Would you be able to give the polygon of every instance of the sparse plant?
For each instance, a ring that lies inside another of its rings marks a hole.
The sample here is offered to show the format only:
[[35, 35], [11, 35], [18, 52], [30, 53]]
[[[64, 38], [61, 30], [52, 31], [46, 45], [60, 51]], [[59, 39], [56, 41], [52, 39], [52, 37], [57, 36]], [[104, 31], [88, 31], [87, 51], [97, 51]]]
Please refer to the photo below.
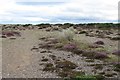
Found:
[[54, 49], [62, 49], [63, 45], [62, 43], [56, 43], [54, 47], [56, 48]]
[[112, 40], [120, 40], [120, 37], [118, 36], [114, 37], [109, 38]]
[[120, 62], [113, 62], [113, 65], [120, 70]]
[[2, 35], [6, 35], [6, 37], [18, 36], [19, 38], [21, 36], [20, 32], [12, 31], [4, 31], [3, 30]]
[[97, 41], [93, 44], [104, 45], [104, 42], [102, 41]]
[[82, 54], [82, 56], [84, 56], [91, 59], [94, 59], [94, 57], [96, 53], [97, 52], [91, 51], [84, 51]]
[[54, 55], [49, 55], [49, 58], [50, 56], [52, 60], [56, 60], [56, 56]]
[[65, 60], [67, 61], [56, 62], [56, 67], [58, 68], [62, 68], [64, 70], [71, 70], [76, 68], [78, 66], [76, 64], [70, 61], [69, 61]]
[[114, 51], [112, 54], [120, 56], [120, 50], [116, 50], [118, 51]]
[[63, 49], [68, 51], [72, 51], [78, 48], [77, 47], [75, 44], [71, 43], [70, 43], [65, 45], [64, 44]]
[[103, 70], [101, 69], [103, 69], [103, 65], [101, 64], [95, 64], [94, 68], [97, 69]]
[[51, 63], [47, 63], [44, 68], [43, 71], [48, 71], [52, 72], [55, 71], [55, 68], [53, 64]]
[[45, 31], [51, 31], [51, 27], [49, 27], [45, 29], [47, 30]]
[[83, 53], [85, 51], [78, 49], [76, 49], [72, 51], [73, 53], [79, 55]]
[[108, 58], [107, 54], [102, 52], [98, 52], [100, 53], [96, 53], [95, 56], [96, 59], [103, 59]]
[[88, 32], [84, 31], [80, 31], [79, 34], [86, 34]]
[[98, 79], [94, 76], [90, 75], [84, 75], [82, 76], [77, 76], [76, 79], [73, 80], [96, 80]]
[[45, 59], [40, 60], [45, 62], [49, 60], [47, 58], [43, 58]]

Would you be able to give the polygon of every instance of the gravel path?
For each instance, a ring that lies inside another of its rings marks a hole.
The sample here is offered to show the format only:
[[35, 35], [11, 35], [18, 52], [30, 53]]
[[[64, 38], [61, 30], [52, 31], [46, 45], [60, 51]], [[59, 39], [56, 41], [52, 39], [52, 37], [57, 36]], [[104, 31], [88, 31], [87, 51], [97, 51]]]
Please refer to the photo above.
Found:
[[54, 77], [54, 75], [50, 73], [50, 75], [49, 76], [45, 73], [40, 71], [38, 71], [40, 67], [38, 63], [38, 60], [40, 57], [31, 51], [31, 48], [38, 43], [38, 37], [39, 39], [38, 35], [39, 36], [37, 32], [33, 31], [22, 31], [21, 34], [22, 32], [22, 37], [16, 39], [16, 40], [5, 39], [4, 38], [2, 44], [3, 42], [2, 48], [3, 46], [2, 52], [3, 50], [2, 55], [2, 77], [5, 78], [32, 78], [37, 77], [35, 78], [41, 77], [39, 78], [45, 77]]

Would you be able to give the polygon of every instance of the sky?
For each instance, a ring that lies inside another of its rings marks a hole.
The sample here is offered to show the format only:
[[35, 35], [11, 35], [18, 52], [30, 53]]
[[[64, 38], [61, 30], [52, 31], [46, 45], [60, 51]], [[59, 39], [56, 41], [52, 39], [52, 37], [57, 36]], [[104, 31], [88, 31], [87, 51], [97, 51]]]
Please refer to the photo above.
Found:
[[0, 24], [30, 24], [47, 23], [99, 23], [103, 22], [105, 23], [118, 22], [118, 4], [119, 0], [0, 0]]

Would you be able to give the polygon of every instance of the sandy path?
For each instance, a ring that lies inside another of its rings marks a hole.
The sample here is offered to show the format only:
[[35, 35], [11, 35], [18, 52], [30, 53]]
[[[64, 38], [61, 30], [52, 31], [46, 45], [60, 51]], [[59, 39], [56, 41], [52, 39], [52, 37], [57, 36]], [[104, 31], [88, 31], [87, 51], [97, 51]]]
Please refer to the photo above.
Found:
[[26, 68], [24, 67], [30, 64], [30, 55], [31, 57], [29, 46], [33, 44], [34, 44], [35, 41], [34, 40], [35, 38], [32, 39], [28, 36], [30, 36], [30, 34], [26, 34], [25, 32], [22, 33], [25, 35], [21, 37], [25, 37], [25, 36], [28, 38], [22, 39], [24, 38], [19, 38], [15, 40], [3, 40], [3, 46], [2, 44], [3, 49], [2, 56], [3, 60], [2, 58], [3, 66], [2, 64], [3, 70], [2, 68], [3, 72], [3, 77], [7, 75], [8, 75], [9, 77], [10, 73], [15, 73], [19, 71], [19, 68], [22, 69]]
[[2, 65], [3, 69], [2, 67], [2, 77], [7, 78], [37, 78], [48, 77], [46, 78], [51, 77], [49, 78], [53, 77], [57, 77], [56, 76], [55, 74], [43, 72], [38, 69], [40, 69], [39, 60], [43, 54], [41, 55], [31, 51], [31, 48], [33, 48], [33, 46], [38, 44], [39, 43], [38, 39], [39, 37], [44, 35], [44, 34], [43, 30], [42, 32], [38, 30], [32, 31], [33, 30], [29, 30], [25, 31], [21, 31], [22, 35], [21, 37], [16, 39], [17, 40], [3, 39], [2, 44], [3, 42], [2, 48], [3, 46], [2, 52], [3, 50], [2, 55], [2, 63], [3, 61]]
[[14, 73], [17, 74], [19, 73], [19, 70], [25, 70], [26, 66], [29, 65], [30, 65], [31, 61], [31, 52], [30, 50], [33, 44], [34, 46], [36, 41], [37, 41], [37, 37], [33, 35], [36, 35], [34, 34], [28, 34], [32, 32], [33, 31], [29, 32], [31, 31], [23, 31], [22, 34], [23, 36], [20, 38], [15, 39], [17, 40], [9, 40], [7, 39], [3, 40], [3, 46], [1, 47], [3, 47], [2, 51], [3, 49], [2, 55], [3, 61], [2, 59], [3, 65], [2, 64], [3, 70], [2, 68], [3, 72], [3, 77], [7, 75], [8, 76]]

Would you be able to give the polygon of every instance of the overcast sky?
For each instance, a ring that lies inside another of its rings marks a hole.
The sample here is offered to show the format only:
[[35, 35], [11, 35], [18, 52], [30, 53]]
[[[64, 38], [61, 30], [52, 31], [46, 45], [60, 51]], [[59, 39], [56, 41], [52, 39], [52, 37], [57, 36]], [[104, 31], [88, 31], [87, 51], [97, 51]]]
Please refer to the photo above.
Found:
[[0, 23], [29, 23], [33, 24], [40, 23], [67, 23], [65, 22], [74, 23], [80, 23], [97, 22], [117, 22], [118, 20], [118, 1], [120, 0], [0, 0]]

